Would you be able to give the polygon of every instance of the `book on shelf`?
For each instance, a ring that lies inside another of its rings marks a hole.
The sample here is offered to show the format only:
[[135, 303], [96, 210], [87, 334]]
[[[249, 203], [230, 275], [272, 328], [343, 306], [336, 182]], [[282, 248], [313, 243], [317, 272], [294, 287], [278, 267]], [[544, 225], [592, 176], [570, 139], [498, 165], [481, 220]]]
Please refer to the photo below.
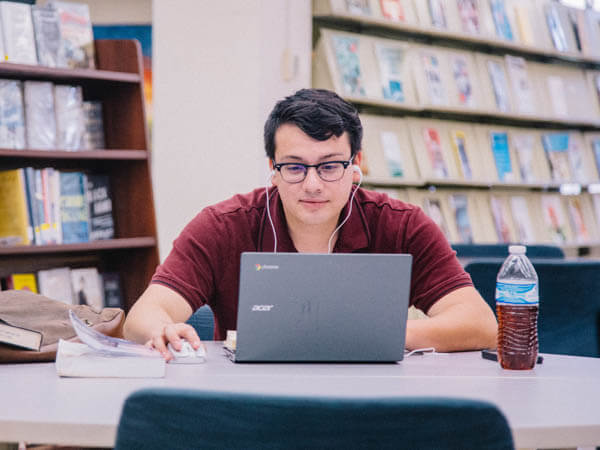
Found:
[[568, 135], [568, 157], [572, 176], [574, 180], [581, 183], [585, 183], [591, 181], [587, 174], [587, 168], [585, 158], [583, 154], [584, 150], [583, 146], [576, 133], [570, 132]]
[[508, 243], [514, 241], [508, 220], [510, 212], [506, 204], [498, 196], [492, 195], [490, 197], [490, 205], [495, 227], [497, 240], [501, 243]]
[[86, 175], [80, 172], [60, 172], [60, 206], [62, 230], [62, 242], [65, 244], [89, 242], [89, 214], [87, 202], [86, 188], [87, 186]]
[[406, 79], [407, 49], [403, 47], [387, 45], [381, 42], [375, 42], [374, 47], [378, 63], [383, 97], [384, 99], [402, 103], [406, 101]]
[[534, 230], [535, 230], [530, 213], [530, 207], [528, 206], [527, 199], [523, 196], [518, 195], [510, 197], [510, 206], [516, 229], [517, 239], [518, 242], [527, 243], [537, 242]]
[[0, 343], [7, 344], [30, 350], [39, 351], [42, 341], [42, 334], [37, 331], [22, 327], [13, 325], [1, 319], [0, 320]]
[[[47, 188], [45, 190], [44, 184], [43, 169], [34, 169], [32, 173], [34, 178], [34, 198], [29, 200], [32, 202], [32, 209], [37, 210], [34, 214], [36, 237], [37, 235], [39, 230], [40, 241], [38, 243], [37, 237], [35, 242], [41, 245], [49, 244], [53, 242], [48, 195]], [[27, 177], [29, 178], [29, 172], [27, 171]]]
[[552, 180], [559, 182], [572, 180], [569, 158], [569, 134], [565, 132], [557, 132], [553, 133], [544, 133], [542, 136], [542, 141], [547, 160], [550, 167]]
[[44, 204], [45, 220], [49, 225], [48, 234], [45, 244], [58, 244], [62, 243], [62, 222], [60, 206], [60, 172], [52, 168], [45, 168], [40, 170], [42, 175], [43, 199]]
[[61, 44], [61, 52], [67, 66], [71, 68], [84, 68], [95, 69], [95, 61], [94, 44], [92, 28], [88, 5], [84, 3], [80, 3], [64, 1], [53, 1], [58, 13]]
[[67, 304], [73, 304], [73, 293], [71, 275], [71, 270], [67, 267], [59, 267], [59, 268], [40, 270], [37, 273], [40, 294], [52, 299], [63, 302]]
[[508, 136], [506, 132], [499, 132], [491, 131], [490, 136], [491, 148], [497, 172], [498, 178], [501, 182], [513, 182], [517, 181], [516, 176], [511, 158]]
[[494, 24], [496, 35], [499, 38], [511, 41], [514, 40], [513, 32], [507, 13], [506, 7], [505, 0], [490, 0], [490, 7]]
[[480, 26], [479, 7], [478, 0], [457, 0], [457, 6], [463, 32], [471, 34], [480, 34]]
[[25, 136], [25, 124], [23, 100], [21, 81], [16, 80], [0, 79], [0, 148], [24, 149], [26, 141]]
[[453, 214], [457, 229], [459, 243], [474, 243], [472, 226], [470, 218], [467, 195], [463, 194], [451, 194], [449, 197], [450, 206]]
[[23, 169], [10, 170], [0, 171], [0, 246], [29, 245], [33, 237], [33, 230], [30, 223], [27, 205], [26, 188], [26, 181]]
[[473, 175], [466, 148], [466, 136], [464, 132], [460, 130], [452, 130], [450, 133], [453, 152], [460, 174], [464, 180], [473, 180]]
[[503, 65], [498, 61], [490, 59], [491, 60], [487, 60], [487, 68], [493, 90], [496, 108], [502, 112], [509, 112], [511, 108], [510, 105], [507, 77]]
[[54, 85], [57, 135], [57, 145], [59, 149], [74, 151], [81, 149], [84, 132], [83, 101], [82, 90], [80, 86], [60, 85]]
[[86, 176], [87, 182], [86, 192], [89, 215], [89, 239], [92, 241], [104, 239], [112, 239], [115, 235], [112, 203], [109, 178], [107, 174], [89, 174]]
[[57, 148], [56, 137], [56, 127], [54, 101], [54, 88], [52, 82], [34, 81], [25, 81], [23, 85], [25, 112], [27, 148], [49, 150]]
[[434, 105], [447, 105], [447, 98], [442, 77], [441, 57], [433, 51], [422, 49], [420, 52], [421, 67], [425, 78], [427, 102]]
[[165, 376], [166, 362], [159, 352], [146, 346], [122, 339], [106, 336], [89, 327], [70, 310], [69, 317], [79, 339], [83, 343], [59, 340], [55, 366], [58, 375], [62, 377], [83, 377], [98, 378], [103, 377], [126, 378], [160, 378]]
[[87, 305], [91, 307], [96, 311], [101, 311], [104, 306], [104, 296], [99, 273], [96, 267], [89, 267], [85, 268], [75, 268], [70, 270], [71, 281], [73, 292], [74, 305]]
[[14, 273], [6, 277], [6, 286], [8, 290], [24, 290], [29, 291], [34, 293], [38, 293], [38, 287], [36, 277], [34, 273]]
[[533, 30], [530, 8], [528, 4], [524, 2], [521, 2], [514, 5], [515, 21], [519, 36], [520, 42], [528, 46], [535, 46], [536, 44], [535, 34]]
[[400, 147], [400, 143], [397, 136], [394, 132], [386, 131], [382, 131], [380, 134], [384, 157], [387, 165], [389, 175], [393, 177], [405, 177], [405, 165], [403, 161], [401, 148]]
[[104, 307], [111, 307], [124, 308], [123, 296], [122, 291], [120, 277], [118, 272], [104, 272], [100, 274], [103, 289], [104, 303]]
[[451, 237], [447, 221], [443, 212], [441, 200], [440, 198], [431, 196], [427, 196], [424, 200], [424, 211], [429, 218], [440, 228], [446, 239], [450, 241]]
[[449, 174], [448, 168], [445, 161], [439, 133], [437, 129], [430, 127], [425, 127], [423, 130], [424, 141], [432, 175], [436, 178], [448, 178]]
[[556, 50], [564, 52], [569, 50], [566, 34], [563, 28], [558, 7], [554, 2], [548, 2], [545, 6], [545, 15], [548, 28], [554, 46]]
[[102, 103], [97, 101], [84, 101], [82, 105], [84, 129], [81, 148], [84, 150], [105, 149], [105, 146], [103, 115], [103, 110]]
[[533, 183], [538, 181], [534, 165], [536, 161], [534, 156], [535, 152], [534, 147], [534, 143], [535, 137], [530, 133], [519, 133], [512, 136], [512, 142], [517, 158], [519, 168], [519, 172], [522, 182], [527, 183]]
[[525, 58], [506, 55], [505, 58], [506, 66], [511, 85], [515, 105], [517, 112], [525, 114], [534, 114], [536, 111], [536, 107], [533, 89], [528, 73]]
[[444, 29], [448, 28], [446, 16], [445, 6], [443, 0], [427, 0], [428, 12], [429, 12], [430, 20], [431, 25], [436, 28], [440, 28]]
[[585, 38], [584, 30], [585, 26], [584, 20], [583, 11], [579, 11], [583, 14], [578, 14], [578, 12], [574, 9], [569, 8], [567, 11], [567, 15], [568, 23], [570, 27], [573, 34], [575, 46], [573, 50], [581, 52], [583, 49], [583, 41]]
[[551, 241], [558, 244], [564, 243], [568, 241], [565, 216], [562, 204], [559, 195], [541, 195], [542, 213], [544, 224]]
[[565, 87], [562, 77], [558, 75], [548, 75], [546, 79], [553, 112], [555, 116], [565, 118], [569, 116], [566, 94]]
[[390, 20], [394, 22], [405, 22], [407, 19], [405, 9], [406, 5], [405, 4], [406, 0], [381, 0], [379, 2], [382, 15], [385, 19]]
[[0, 21], [3, 35], [4, 47], [4, 60], [11, 63], [36, 65], [38, 63], [31, 11], [31, 5], [26, 3], [7, 1], [0, 1]]
[[369, 3], [369, 0], [345, 0], [346, 11], [350, 14], [362, 16], [371, 16], [371, 11]]
[[52, 3], [49, 2], [43, 5], [32, 5], [32, 16], [38, 59], [39, 64], [50, 67], [67, 67], [61, 47], [61, 41], [60, 24], [58, 12]]
[[578, 243], [583, 243], [591, 241], [590, 231], [586, 223], [581, 197], [577, 196], [564, 196], [567, 204], [567, 209], [569, 220], [574, 237], [574, 240]]
[[363, 77], [361, 70], [358, 51], [361, 40], [357, 37], [341, 35], [332, 35], [331, 38], [336, 62], [341, 77], [343, 94], [347, 95], [364, 96], [365, 93]]
[[472, 77], [474, 76], [470, 73], [470, 67], [465, 54], [451, 53], [449, 56], [449, 63], [456, 89], [457, 95], [456, 100], [459, 106], [476, 107], [474, 97]]

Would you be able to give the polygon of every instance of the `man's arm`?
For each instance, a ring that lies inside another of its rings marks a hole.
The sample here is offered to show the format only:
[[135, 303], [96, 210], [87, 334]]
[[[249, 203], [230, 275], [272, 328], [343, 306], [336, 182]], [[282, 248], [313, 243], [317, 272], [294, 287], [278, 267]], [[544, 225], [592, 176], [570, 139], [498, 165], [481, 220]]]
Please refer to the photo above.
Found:
[[420, 348], [434, 347], [437, 351], [442, 352], [496, 348], [497, 332], [498, 325], [493, 312], [474, 287], [470, 286], [457, 289], [439, 299], [429, 310], [427, 319], [419, 320], [409, 320], [407, 325], [406, 348], [410, 350]]
[[192, 314], [192, 309], [186, 300], [178, 293], [163, 285], [157, 284], [151, 284], [133, 306], [127, 315], [124, 325], [124, 338], [149, 345], [159, 350], [168, 361], [172, 356], [167, 349], [167, 343], [171, 342], [176, 351], [181, 349], [181, 338], [187, 339], [195, 350], [200, 346], [200, 339], [192, 326], [184, 323]]

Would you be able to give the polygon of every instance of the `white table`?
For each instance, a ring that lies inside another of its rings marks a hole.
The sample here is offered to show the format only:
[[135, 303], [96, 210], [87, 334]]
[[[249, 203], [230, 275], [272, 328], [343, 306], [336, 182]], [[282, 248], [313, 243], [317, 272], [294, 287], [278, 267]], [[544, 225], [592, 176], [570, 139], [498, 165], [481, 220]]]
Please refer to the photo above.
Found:
[[600, 358], [588, 358], [546, 355], [544, 363], [531, 371], [504, 371], [497, 363], [482, 359], [479, 352], [412, 356], [397, 364], [233, 364], [223, 356], [220, 343], [208, 342], [208, 361], [200, 365], [168, 365], [165, 379], [92, 379], [58, 378], [53, 364], [0, 365], [0, 442], [22, 441], [55, 444], [110, 447], [114, 445], [121, 408], [127, 395], [140, 388], [153, 386], [195, 388], [210, 390], [281, 394], [382, 397], [397, 396], [434, 396], [461, 397], [487, 400], [497, 405], [508, 418], [517, 448], [567, 447], [600, 445]]

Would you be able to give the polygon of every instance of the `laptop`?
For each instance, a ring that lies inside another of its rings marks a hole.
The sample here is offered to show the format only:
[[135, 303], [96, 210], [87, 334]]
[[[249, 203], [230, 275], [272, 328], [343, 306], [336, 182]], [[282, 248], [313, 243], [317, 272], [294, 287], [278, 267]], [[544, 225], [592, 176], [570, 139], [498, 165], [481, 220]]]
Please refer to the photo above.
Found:
[[406, 327], [411, 275], [412, 254], [315, 254], [293, 253], [262, 253], [246, 252], [241, 255], [241, 262], [235, 362], [393, 362], [402, 360], [404, 355]]

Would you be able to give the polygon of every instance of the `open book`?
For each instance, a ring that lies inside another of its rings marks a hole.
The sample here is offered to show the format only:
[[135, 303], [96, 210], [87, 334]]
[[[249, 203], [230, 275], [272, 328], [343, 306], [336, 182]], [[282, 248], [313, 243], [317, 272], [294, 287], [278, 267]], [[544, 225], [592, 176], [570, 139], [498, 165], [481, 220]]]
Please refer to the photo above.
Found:
[[166, 362], [159, 352], [140, 344], [125, 340], [106, 336], [89, 327], [70, 310], [69, 317], [78, 337], [84, 343], [77, 343], [60, 340], [56, 360], [56, 369], [59, 376], [70, 377], [89, 377], [158, 378], [165, 376]]

